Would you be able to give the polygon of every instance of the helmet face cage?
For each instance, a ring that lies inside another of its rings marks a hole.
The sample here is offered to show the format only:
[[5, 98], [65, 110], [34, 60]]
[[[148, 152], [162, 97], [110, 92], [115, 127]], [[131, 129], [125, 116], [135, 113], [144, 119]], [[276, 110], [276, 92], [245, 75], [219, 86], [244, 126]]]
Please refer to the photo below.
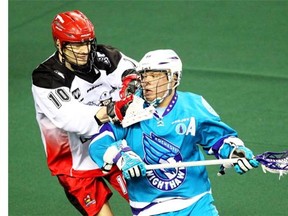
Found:
[[[78, 44], [82, 46], [87, 46], [88, 54], [87, 64], [81, 65], [78, 62], [78, 58], [77, 56], [81, 53], [77, 53], [75, 50], [74, 51], [72, 46], [70, 49], [69, 45], [72, 45], [76, 43], [73, 43], [64, 43], [64, 46], [61, 48], [62, 52], [62, 62], [68, 62], [75, 71], [82, 72], [90, 72], [94, 63], [94, 62], [96, 55], [97, 46], [96, 39], [93, 40], [80, 43], [77, 43]], [[72, 55], [73, 56], [68, 56], [64, 51], [65, 49], [69, 50]], [[69, 58], [74, 60], [76, 61], [70, 61]]]
[[[176, 88], [179, 84], [181, 79], [178, 72], [173, 72], [170, 70], [162, 69], [164, 70], [159, 69], [155, 69], [155, 70], [150, 69], [148, 70], [142, 70], [138, 72], [141, 74], [141, 80], [142, 88], [144, 91], [145, 92], [146, 81], [144, 81], [144, 78], [150, 74], [148, 73], [153, 73], [158, 72], [163, 73], [163, 76], [160, 76], [152, 80], [148, 81], [148, 82], [152, 83], [156, 82], [155, 88], [156, 94], [156, 96], [154, 100], [152, 101], [148, 101], [145, 97], [145, 95], [143, 95], [143, 96], [147, 103], [148, 103], [156, 107], [168, 96], [172, 93], [172, 90]], [[164, 76], [167, 78], [167, 82], [160, 85], [158, 84], [159, 80], [163, 78]], [[158, 88], [160, 88], [165, 85], [167, 86], [165, 90], [158, 90]], [[176, 77], [177, 80], [175, 80], [175, 75]], [[174, 84], [173, 82], [174, 80]], [[164, 95], [163, 93], [164, 91]]]

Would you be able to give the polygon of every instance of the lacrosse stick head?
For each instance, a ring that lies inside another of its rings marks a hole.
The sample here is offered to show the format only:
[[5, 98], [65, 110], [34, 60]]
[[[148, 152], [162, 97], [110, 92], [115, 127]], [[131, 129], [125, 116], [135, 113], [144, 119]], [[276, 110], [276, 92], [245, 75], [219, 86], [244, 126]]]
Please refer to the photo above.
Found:
[[150, 119], [152, 118], [155, 111], [155, 109], [153, 106], [149, 106], [145, 107], [144, 104], [145, 101], [140, 97], [136, 95], [134, 95], [132, 103], [129, 106], [123, 119], [121, 123], [123, 128], [125, 128], [131, 125], [139, 122], [145, 120]]
[[288, 149], [287, 151], [281, 152], [265, 152], [254, 157], [261, 165], [264, 173], [267, 171], [271, 173], [275, 173], [279, 174], [279, 180], [283, 175], [288, 173]]

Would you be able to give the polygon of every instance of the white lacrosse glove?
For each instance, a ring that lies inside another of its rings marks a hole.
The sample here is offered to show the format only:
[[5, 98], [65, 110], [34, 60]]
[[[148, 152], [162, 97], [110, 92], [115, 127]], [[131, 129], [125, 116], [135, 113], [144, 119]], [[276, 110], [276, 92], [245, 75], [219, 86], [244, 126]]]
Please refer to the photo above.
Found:
[[134, 152], [132, 150], [127, 144], [126, 140], [119, 140], [107, 149], [103, 157], [104, 163], [103, 167], [102, 168], [103, 171], [109, 171], [112, 167], [113, 164], [116, 164], [118, 168], [122, 171], [125, 178], [126, 179], [130, 179], [136, 177], [145, 176], [146, 174], [146, 170], [145, 165], [141, 158]]
[[243, 174], [250, 170], [259, 166], [259, 162], [256, 160], [254, 158], [253, 152], [248, 148], [244, 146], [244, 144], [242, 140], [236, 137], [229, 137], [223, 140], [223, 145], [220, 147], [218, 152], [220, 157], [223, 159], [238, 158], [240, 159], [236, 162], [238, 163], [230, 164], [225, 164], [221, 166], [218, 175], [222, 175], [225, 174], [225, 169], [234, 166], [235, 171], [240, 174]]

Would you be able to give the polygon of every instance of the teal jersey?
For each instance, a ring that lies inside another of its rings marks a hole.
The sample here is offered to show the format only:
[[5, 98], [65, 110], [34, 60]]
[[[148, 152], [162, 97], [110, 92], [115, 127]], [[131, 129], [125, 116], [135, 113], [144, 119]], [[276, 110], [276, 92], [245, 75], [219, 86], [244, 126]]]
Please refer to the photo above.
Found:
[[[153, 118], [137, 123], [127, 128], [123, 128], [119, 125], [107, 123], [102, 126], [99, 133], [94, 139], [90, 145], [90, 155], [96, 163], [103, 166], [103, 155], [108, 147], [115, 141], [125, 139], [133, 151], [141, 157], [146, 164], [152, 164], [182, 162], [197, 161], [205, 159], [202, 152], [208, 152], [218, 141], [229, 136], [237, 136], [237, 132], [233, 128], [222, 122], [219, 116], [203, 97], [192, 93], [177, 91], [169, 105], [161, 114], [156, 112]], [[163, 201], [172, 200], [190, 205], [201, 196], [211, 192], [210, 183], [205, 165], [195, 167], [186, 167], [152, 170], [147, 170], [147, 174], [145, 177], [133, 178], [127, 181], [127, 185], [132, 211], [135, 214], [160, 203]], [[170, 211], [179, 209], [178, 204], [171, 207]], [[201, 152], [200, 148], [204, 149]]]

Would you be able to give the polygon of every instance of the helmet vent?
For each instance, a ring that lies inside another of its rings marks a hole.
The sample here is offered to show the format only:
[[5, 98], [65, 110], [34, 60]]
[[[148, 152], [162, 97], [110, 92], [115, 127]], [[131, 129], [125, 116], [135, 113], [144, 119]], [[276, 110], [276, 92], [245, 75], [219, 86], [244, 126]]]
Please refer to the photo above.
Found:
[[61, 29], [63, 29], [63, 25], [58, 21], [55, 21], [55, 25]]
[[172, 57], [169, 58], [171, 59], [180, 59], [176, 56]]
[[159, 65], [168, 64], [170, 62], [159, 62]]

